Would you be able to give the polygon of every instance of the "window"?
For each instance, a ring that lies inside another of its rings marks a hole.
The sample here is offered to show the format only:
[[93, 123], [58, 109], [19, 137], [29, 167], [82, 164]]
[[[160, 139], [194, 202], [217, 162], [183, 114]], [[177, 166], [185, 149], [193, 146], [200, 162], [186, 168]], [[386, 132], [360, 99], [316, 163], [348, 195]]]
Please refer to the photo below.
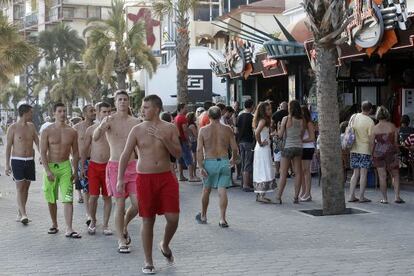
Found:
[[210, 4], [200, 4], [202, 3], [198, 4], [194, 11], [194, 20], [197, 21], [210, 21]]
[[92, 6], [88, 6], [88, 18], [96, 18], [100, 19], [101, 17], [101, 11], [100, 7]]
[[63, 17], [66, 18], [74, 18], [74, 15], [75, 9], [70, 7], [64, 7], [63, 10]]

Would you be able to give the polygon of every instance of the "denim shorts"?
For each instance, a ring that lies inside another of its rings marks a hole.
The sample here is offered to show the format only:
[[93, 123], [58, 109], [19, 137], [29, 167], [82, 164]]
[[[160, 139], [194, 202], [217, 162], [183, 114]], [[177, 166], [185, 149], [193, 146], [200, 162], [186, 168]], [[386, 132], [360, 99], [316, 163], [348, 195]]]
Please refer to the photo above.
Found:
[[180, 164], [184, 165], [187, 167], [191, 165], [193, 165], [192, 153], [189, 145], [188, 142], [180, 142], [181, 144], [182, 154], [180, 159], [179, 160]]
[[283, 158], [292, 159], [296, 157], [301, 157], [302, 159], [303, 148], [295, 147], [291, 147], [293, 148], [284, 148], [282, 151], [282, 156]]

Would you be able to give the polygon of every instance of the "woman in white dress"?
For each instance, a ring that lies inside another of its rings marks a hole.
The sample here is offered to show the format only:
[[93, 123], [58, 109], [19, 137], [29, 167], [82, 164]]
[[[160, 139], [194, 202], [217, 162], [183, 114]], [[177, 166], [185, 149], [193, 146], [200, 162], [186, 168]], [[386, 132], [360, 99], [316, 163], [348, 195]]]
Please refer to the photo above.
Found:
[[272, 112], [271, 105], [267, 102], [263, 102], [258, 105], [253, 120], [253, 127], [255, 130], [256, 145], [254, 151], [253, 174], [253, 183], [256, 196], [256, 201], [264, 203], [269, 203], [272, 201], [264, 196], [266, 193], [274, 191], [276, 187], [275, 173], [272, 160], [270, 142], [270, 129]]

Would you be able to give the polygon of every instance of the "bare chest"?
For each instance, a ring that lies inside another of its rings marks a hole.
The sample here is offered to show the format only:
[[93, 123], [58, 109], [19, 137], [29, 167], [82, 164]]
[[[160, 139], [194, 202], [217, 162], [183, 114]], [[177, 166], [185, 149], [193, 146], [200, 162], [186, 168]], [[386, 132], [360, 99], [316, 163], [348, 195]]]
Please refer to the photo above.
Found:
[[14, 136], [14, 143], [32, 143], [33, 141], [33, 133], [31, 129], [20, 127], [19, 127], [15, 129]]
[[110, 131], [106, 134], [108, 134], [108, 138], [109, 140], [122, 141], [126, 141], [131, 130], [135, 125], [135, 124], [119, 121], [117, 121], [111, 124], [111, 126]]
[[52, 130], [48, 138], [49, 144], [54, 145], [71, 145], [73, 142], [74, 136], [72, 131], [70, 130], [63, 129], [61, 130]]

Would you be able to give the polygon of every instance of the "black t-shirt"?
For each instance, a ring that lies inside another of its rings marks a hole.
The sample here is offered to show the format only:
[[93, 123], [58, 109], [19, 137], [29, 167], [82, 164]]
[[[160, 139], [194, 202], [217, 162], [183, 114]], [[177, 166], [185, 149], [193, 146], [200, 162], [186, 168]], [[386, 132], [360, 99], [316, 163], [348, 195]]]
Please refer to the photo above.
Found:
[[288, 111], [286, 110], [280, 110], [276, 112], [272, 115], [273, 124], [274, 123], [276, 125], [280, 122], [281, 122], [284, 117], [289, 115]]
[[236, 126], [238, 131], [238, 135], [237, 138], [239, 142], [244, 142], [253, 143], [254, 141], [253, 130], [252, 125], [253, 119], [253, 115], [250, 113], [245, 112], [241, 112], [237, 118]]

